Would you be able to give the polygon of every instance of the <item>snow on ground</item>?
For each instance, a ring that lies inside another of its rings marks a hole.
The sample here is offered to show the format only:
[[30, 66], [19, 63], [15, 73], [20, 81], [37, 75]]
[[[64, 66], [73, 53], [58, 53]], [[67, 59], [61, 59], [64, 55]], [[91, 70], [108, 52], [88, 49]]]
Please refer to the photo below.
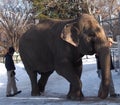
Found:
[[[120, 98], [108, 98], [104, 100], [97, 98], [97, 94], [99, 86], [100, 80], [97, 75], [96, 70], [96, 60], [94, 56], [89, 56], [87, 60], [85, 56], [83, 59], [83, 72], [82, 76], [83, 88], [83, 92], [85, 96], [90, 98], [86, 98], [82, 101], [74, 101], [68, 100], [66, 99], [66, 95], [69, 89], [69, 84], [64, 78], [60, 76], [55, 72], [51, 75], [46, 86], [46, 90], [44, 94], [42, 96], [38, 96], [34, 97], [30, 95], [31, 89], [30, 81], [28, 76], [24, 69], [24, 67], [22, 63], [20, 63], [16, 64], [16, 78], [17, 86], [19, 90], [22, 90], [22, 93], [17, 95], [13, 97], [6, 97], [6, 83], [7, 81], [6, 70], [4, 66], [4, 64], [0, 63], [0, 105], [120, 105]], [[120, 93], [120, 75], [118, 75], [118, 73], [114, 71], [112, 71], [113, 78], [116, 91], [116, 92]]]

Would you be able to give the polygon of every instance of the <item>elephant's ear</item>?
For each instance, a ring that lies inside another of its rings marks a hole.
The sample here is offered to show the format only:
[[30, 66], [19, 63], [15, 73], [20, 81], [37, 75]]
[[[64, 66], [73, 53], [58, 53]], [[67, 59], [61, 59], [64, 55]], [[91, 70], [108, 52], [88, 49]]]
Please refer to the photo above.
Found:
[[76, 47], [77, 47], [79, 43], [78, 34], [78, 29], [77, 28], [72, 25], [74, 24], [68, 24], [66, 25], [65, 25], [62, 31], [61, 36], [62, 39]]

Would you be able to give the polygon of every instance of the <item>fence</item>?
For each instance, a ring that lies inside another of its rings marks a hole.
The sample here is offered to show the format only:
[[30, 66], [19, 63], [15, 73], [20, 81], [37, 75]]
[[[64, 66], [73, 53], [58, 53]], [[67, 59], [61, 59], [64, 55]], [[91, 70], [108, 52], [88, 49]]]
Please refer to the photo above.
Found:
[[[15, 63], [19, 63], [21, 60], [20, 55], [17, 53], [16, 52], [13, 56], [13, 59]], [[4, 55], [0, 55], [0, 62], [3, 63], [4, 63]]]
[[120, 35], [118, 35], [117, 38], [117, 45], [115, 47], [111, 48], [111, 53], [113, 62], [115, 69], [116, 72], [117, 70], [120, 75]]
[[118, 48], [111, 48], [111, 53], [114, 66], [116, 71], [118, 70], [120, 66], [119, 65], [119, 60], [118, 55], [119, 57], [118, 52]]
[[101, 15], [96, 16], [96, 18], [97, 18], [99, 23], [100, 23], [101, 26], [102, 24], [102, 28], [103, 27], [105, 31], [107, 36], [110, 36], [114, 38], [115, 40], [116, 38], [116, 36], [120, 34], [120, 11], [118, 14], [118, 17], [113, 18], [112, 16], [108, 16], [110, 17], [106, 19], [102, 19]]

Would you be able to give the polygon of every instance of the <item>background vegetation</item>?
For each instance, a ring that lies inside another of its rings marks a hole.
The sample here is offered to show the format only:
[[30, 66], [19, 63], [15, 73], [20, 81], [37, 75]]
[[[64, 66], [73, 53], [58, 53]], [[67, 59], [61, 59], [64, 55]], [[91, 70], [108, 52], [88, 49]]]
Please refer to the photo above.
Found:
[[39, 22], [39, 19], [53, 18], [62, 19], [66, 19], [75, 18], [79, 16], [79, 14], [84, 13], [86, 13], [94, 15], [95, 17], [105, 29], [106, 35], [112, 35], [112, 36], [116, 41], [116, 36], [120, 34], [120, 1], [118, 0], [0, 0], [0, 51], [1, 53], [5, 53], [6, 49], [10, 46], [14, 46], [17, 52], [18, 50], [18, 45], [19, 39], [25, 31], [31, 27], [31, 25], [36, 24], [36, 22]]

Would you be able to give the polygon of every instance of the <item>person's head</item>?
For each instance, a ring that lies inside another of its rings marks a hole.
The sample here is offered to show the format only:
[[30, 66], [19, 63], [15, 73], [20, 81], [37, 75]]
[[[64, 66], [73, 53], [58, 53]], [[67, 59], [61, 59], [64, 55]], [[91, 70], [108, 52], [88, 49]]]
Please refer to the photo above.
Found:
[[13, 54], [15, 51], [16, 50], [12, 47], [9, 47], [8, 52], [8, 53]]

